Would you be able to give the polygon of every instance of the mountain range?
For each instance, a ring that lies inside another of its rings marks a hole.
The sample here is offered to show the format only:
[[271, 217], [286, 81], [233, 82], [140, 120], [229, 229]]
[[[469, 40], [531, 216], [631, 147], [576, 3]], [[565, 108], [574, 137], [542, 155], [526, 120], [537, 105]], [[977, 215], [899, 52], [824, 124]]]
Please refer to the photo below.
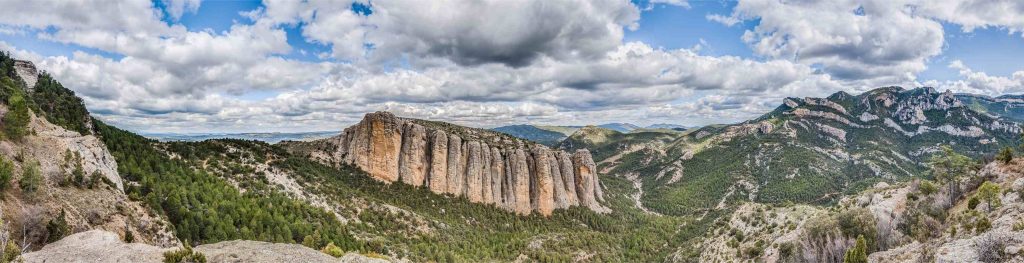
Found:
[[[540, 143], [549, 146], [555, 146], [573, 134], [580, 129], [588, 126], [559, 126], [518, 124], [498, 127], [491, 129], [493, 130], [520, 138]], [[636, 132], [652, 130], [686, 131], [687, 127], [681, 125], [671, 124], [653, 124], [645, 127], [641, 127], [633, 124], [625, 123], [609, 123], [595, 126], [605, 129], [613, 130], [622, 133]]]
[[785, 98], [774, 110], [742, 123], [689, 128], [666, 125], [533, 126], [515, 125], [487, 130], [375, 111], [341, 132], [296, 135], [302, 139], [268, 143], [258, 139], [280, 137], [253, 133], [245, 137], [155, 140], [112, 126], [90, 115], [81, 99], [45, 73], [4, 53], [0, 58], [0, 75], [4, 138], [0, 142], [1, 240], [8, 245], [3, 254], [31, 262], [90, 261], [158, 262], [202, 258], [218, 262], [244, 261], [273, 262], [288, 254], [301, 261], [528, 262], [840, 262], [848, 251], [864, 250], [874, 262], [915, 261], [961, 262], [1021, 260], [1024, 163], [1011, 155], [1020, 138], [1020, 98], [1013, 96], [987, 97], [921, 88], [882, 87], [859, 94], [839, 92], [824, 98]]
[[273, 144], [283, 141], [303, 141], [320, 139], [330, 137], [338, 133], [335, 131], [321, 131], [317, 132], [304, 132], [284, 133], [280, 132], [266, 133], [143, 133], [142, 135], [146, 137], [162, 141], [191, 141], [193, 142], [214, 139], [231, 139], [254, 140], [262, 141]]

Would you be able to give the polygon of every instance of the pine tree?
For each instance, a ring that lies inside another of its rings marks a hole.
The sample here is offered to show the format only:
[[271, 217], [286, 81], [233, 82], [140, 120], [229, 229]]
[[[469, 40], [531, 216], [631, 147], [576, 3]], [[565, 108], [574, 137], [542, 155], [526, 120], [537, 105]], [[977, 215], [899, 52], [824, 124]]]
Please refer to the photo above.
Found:
[[23, 165], [23, 170], [21, 179], [19, 183], [21, 190], [27, 193], [33, 193], [37, 191], [42, 181], [39, 169], [39, 163], [32, 161], [34, 162], [29, 162]]
[[19, 94], [15, 94], [8, 98], [7, 105], [8, 103], [9, 110], [3, 118], [4, 130], [6, 137], [13, 140], [19, 140], [27, 134], [28, 130], [28, 124], [30, 120], [29, 110], [25, 99]]
[[0, 157], [0, 192], [5, 191], [10, 188], [14, 172], [14, 167], [13, 163], [5, 158]]
[[999, 185], [995, 184], [990, 181], [985, 181], [978, 189], [977, 195], [981, 200], [986, 202], [989, 210], [993, 209], [1001, 205], [1000, 198], [1000, 193], [1001, 191]]
[[846, 251], [843, 261], [845, 263], [867, 263], [867, 252], [866, 243], [865, 239], [863, 235], [859, 235], [856, 242], [855, 246]]
[[48, 222], [46, 227], [48, 234], [47, 242], [50, 243], [55, 242], [70, 234], [71, 229], [67, 222], [66, 217], [66, 213], [62, 209], [60, 214], [56, 219], [52, 219]]

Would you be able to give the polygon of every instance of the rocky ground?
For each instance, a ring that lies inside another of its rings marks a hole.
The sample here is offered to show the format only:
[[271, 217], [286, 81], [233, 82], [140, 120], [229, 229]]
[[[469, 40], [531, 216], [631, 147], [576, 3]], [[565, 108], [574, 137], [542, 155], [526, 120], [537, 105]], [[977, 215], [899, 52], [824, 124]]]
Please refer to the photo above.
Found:
[[[914, 211], [922, 211], [914, 199], [937, 203], [947, 197], [941, 189], [936, 193], [922, 197], [921, 180], [892, 185], [881, 183], [861, 193], [844, 198], [835, 206], [825, 207], [800, 205], [792, 206], [774, 206], [752, 203], [743, 204], [729, 217], [713, 228], [703, 243], [702, 262], [790, 262], [779, 254], [787, 244], [793, 244], [796, 251], [800, 251], [809, 219], [822, 216], [835, 216], [852, 209], [866, 209], [874, 220], [878, 250], [869, 255], [869, 262], [1024, 262], [1024, 200], [1020, 196], [1024, 189], [1024, 160], [1018, 159], [1009, 164], [989, 163], [974, 177], [963, 180], [965, 195], [939, 214], [946, 214], [945, 220], [934, 221], [927, 231], [932, 235], [925, 237], [904, 234], [904, 227], [914, 228], [909, 222]], [[998, 196], [1001, 204], [990, 208], [983, 202], [974, 209], [967, 208], [970, 197], [975, 195], [977, 186], [986, 180], [998, 184], [1001, 190]], [[852, 240], [839, 237], [834, 241], [837, 247], [850, 246]], [[982, 221], [991, 222], [991, 228], [975, 228], [976, 223]]]
[[[49, 244], [42, 249], [31, 253], [23, 254], [24, 262], [131, 262], [136, 263], [155, 262], [163, 262], [163, 253], [177, 248], [165, 248], [139, 243], [125, 244], [116, 233], [99, 230], [91, 230], [69, 236], [57, 242]], [[371, 263], [388, 262], [388, 260], [373, 258], [353, 253], [347, 254], [340, 258], [336, 258], [312, 249], [296, 244], [280, 244], [252, 241], [235, 240], [197, 246], [194, 250], [205, 255], [207, 262], [336, 262]]]

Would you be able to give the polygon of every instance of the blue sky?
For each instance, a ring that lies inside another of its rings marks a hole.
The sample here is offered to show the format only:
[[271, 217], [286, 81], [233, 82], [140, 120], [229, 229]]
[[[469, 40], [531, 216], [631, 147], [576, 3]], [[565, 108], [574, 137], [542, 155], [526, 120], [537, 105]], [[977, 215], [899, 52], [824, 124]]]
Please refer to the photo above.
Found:
[[719, 1], [639, 0], [631, 2], [575, 0], [459, 3], [403, 0], [353, 1], [291, 1], [269, 4], [259, 1], [133, 0], [110, 6], [24, 2], [0, 12], [0, 48], [34, 62], [84, 97], [88, 107], [109, 122], [145, 132], [209, 131], [214, 132], [285, 131], [339, 129], [358, 120], [365, 111], [388, 110], [402, 115], [486, 127], [525, 122], [574, 125], [609, 122], [670, 123], [690, 125], [743, 121], [767, 112], [787, 96], [824, 96], [837, 91], [858, 92], [887, 85], [922, 86], [991, 95], [1024, 92], [1024, 22], [1014, 22], [1019, 8], [986, 8], [997, 5], [1024, 5], [1013, 1], [982, 1], [954, 6], [929, 6], [937, 3], [909, 1], [841, 1], [825, 4], [812, 1], [792, 3], [762, 0]]

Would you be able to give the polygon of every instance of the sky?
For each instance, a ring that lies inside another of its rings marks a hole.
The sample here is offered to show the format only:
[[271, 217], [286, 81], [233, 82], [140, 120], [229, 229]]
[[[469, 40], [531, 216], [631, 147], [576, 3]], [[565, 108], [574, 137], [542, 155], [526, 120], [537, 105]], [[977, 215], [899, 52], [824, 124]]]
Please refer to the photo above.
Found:
[[691, 126], [738, 122], [757, 117], [778, 106], [784, 97], [822, 97], [838, 91], [857, 93], [884, 86], [927, 87], [992, 96], [1024, 92], [1024, 2], [1011, 0], [910, 0], [814, 1], [745, 0], [733, 1], [640, 0], [479, 0], [475, 1], [365, 0], [332, 1], [310, 0], [222, 1], [200, 0], [36, 1], [0, 0], [0, 50], [30, 61], [82, 97], [90, 111], [101, 120], [129, 130], [148, 133], [255, 132], [289, 132], [339, 130], [359, 121], [366, 112], [386, 110], [401, 116], [445, 121], [483, 128], [514, 124], [577, 125], [622, 122], [641, 124], [667, 123]]

